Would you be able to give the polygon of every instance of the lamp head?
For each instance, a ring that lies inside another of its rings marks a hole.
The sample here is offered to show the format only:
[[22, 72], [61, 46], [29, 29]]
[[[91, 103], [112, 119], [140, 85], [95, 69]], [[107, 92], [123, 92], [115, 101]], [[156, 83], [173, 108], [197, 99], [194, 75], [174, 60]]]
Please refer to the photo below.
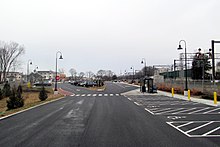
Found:
[[60, 55], [59, 59], [63, 59], [62, 55]]
[[30, 62], [30, 65], [32, 65], [32, 62]]
[[176, 49], [181, 50], [183, 49], [180, 44], [178, 48]]
[[142, 59], [141, 64], [143, 64], [144, 63]]

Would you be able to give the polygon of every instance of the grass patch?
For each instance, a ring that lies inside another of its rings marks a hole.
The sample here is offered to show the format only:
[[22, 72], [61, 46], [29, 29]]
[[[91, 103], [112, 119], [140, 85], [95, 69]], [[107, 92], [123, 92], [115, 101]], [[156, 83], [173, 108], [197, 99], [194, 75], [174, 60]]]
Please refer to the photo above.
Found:
[[105, 90], [106, 86], [104, 85], [100, 87], [95, 86], [93, 87], [88, 87], [87, 89], [91, 90], [96, 91], [100, 89]]
[[41, 88], [32, 88], [28, 90], [25, 89], [22, 95], [24, 99], [24, 106], [20, 108], [9, 110], [7, 110], [7, 104], [6, 102], [7, 98], [5, 98], [1, 100], [0, 101], [0, 117], [10, 115], [8, 114], [12, 114], [19, 111], [24, 110], [31, 107], [47, 102], [53, 100], [57, 99], [62, 97], [63, 95], [60, 94], [56, 95], [53, 94], [53, 90], [50, 88], [46, 88], [48, 94], [48, 98], [44, 101], [40, 101], [39, 97], [37, 96], [39, 96], [39, 92]]

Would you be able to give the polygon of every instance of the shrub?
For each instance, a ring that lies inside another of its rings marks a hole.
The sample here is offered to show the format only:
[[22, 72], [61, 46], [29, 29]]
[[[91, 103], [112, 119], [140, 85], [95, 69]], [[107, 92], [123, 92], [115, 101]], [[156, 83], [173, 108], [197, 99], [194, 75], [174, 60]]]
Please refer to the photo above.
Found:
[[7, 106], [9, 110], [11, 109], [20, 108], [18, 107], [23, 107], [24, 103], [24, 100], [22, 96], [21, 91], [15, 89], [17, 88], [15, 86], [12, 90], [11, 95], [10, 95], [8, 100], [7, 101]]
[[39, 99], [42, 101], [46, 100], [48, 97], [45, 89], [44, 86], [43, 86], [39, 94]]
[[3, 99], [3, 94], [1, 88], [0, 89], [0, 100]]
[[191, 95], [199, 96], [204, 94], [199, 90], [193, 88], [192, 90], [191, 88]]
[[3, 93], [4, 97], [9, 97], [11, 95], [10, 84], [7, 82], [6, 82], [3, 88]]

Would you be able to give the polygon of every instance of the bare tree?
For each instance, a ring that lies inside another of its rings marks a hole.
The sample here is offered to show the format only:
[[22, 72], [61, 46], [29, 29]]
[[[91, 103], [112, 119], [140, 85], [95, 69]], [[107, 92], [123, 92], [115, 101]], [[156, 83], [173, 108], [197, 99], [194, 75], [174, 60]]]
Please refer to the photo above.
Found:
[[15, 64], [19, 62], [17, 62], [20, 55], [24, 54], [25, 51], [24, 46], [22, 46], [15, 42], [9, 42], [9, 43], [1, 41], [0, 44], [0, 82], [1, 80], [6, 81], [6, 76], [11, 69], [13, 65], [17, 65]]
[[82, 79], [85, 75], [85, 73], [84, 72], [80, 72], [79, 75], [80, 78]]
[[99, 70], [97, 73], [97, 77], [101, 78], [106, 75], [106, 71], [104, 70]]
[[64, 74], [65, 72], [66, 71], [62, 68], [60, 68], [59, 71], [60, 74]]
[[86, 72], [87, 77], [90, 79], [93, 77], [94, 77], [95, 74], [91, 71], [87, 71], [89, 72]]
[[72, 67], [69, 71], [69, 73], [71, 74], [72, 80], [74, 75], [76, 77], [77, 72], [76, 71], [74, 68], [73, 69]]

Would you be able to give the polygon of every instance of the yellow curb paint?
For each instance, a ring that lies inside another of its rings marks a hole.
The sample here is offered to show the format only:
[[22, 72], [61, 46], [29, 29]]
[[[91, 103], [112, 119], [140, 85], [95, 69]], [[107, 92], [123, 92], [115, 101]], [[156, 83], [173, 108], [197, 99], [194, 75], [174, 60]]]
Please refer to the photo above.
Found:
[[217, 92], [214, 92], [214, 104], [217, 104]]

